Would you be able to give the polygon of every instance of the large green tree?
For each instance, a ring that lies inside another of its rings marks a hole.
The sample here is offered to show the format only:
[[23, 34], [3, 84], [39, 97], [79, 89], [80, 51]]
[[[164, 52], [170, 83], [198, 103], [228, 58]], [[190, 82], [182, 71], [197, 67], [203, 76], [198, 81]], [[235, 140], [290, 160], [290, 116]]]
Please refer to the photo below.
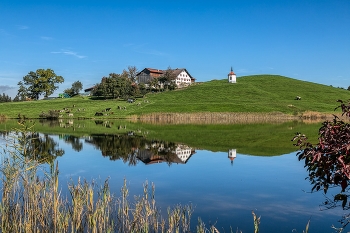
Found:
[[133, 96], [134, 92], [134, 90], [132, 87], [132, 83], [131, 78], [130, 80], [126, 71], [125, 71], [121, 74], [112, 73], [107, 77], [103, 77], [100, 84], [98, 84], [93, 93], [94, 96], [104, 96], [105, 98], [109, 97], [116, 98], [128, 98], [129, 96]]
[[65, 79], [61, 76], [56, 75], [54, 71], [50, 69], [39, 69], [35, 71], [37, 72], [30, 71], [27, 75], [23, 77], [23, 81], [21, 81], [17, 84], [19, 85], [18, 95], [21, 96], [25, 93], [26, 96], [30, 98], [35, 100], [39, 99], [40, 95], [44, 94], [44, 97], [48, 97], [50, 95], [54, 93], [54, 91], [58, 89], [58, 83], [63, 83]]

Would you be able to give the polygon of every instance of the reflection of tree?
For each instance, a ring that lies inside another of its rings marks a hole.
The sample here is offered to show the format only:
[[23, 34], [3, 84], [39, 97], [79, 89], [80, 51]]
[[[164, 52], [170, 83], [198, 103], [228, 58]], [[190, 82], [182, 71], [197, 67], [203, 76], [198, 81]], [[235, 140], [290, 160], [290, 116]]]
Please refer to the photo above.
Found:
[[55, 142], [53, 138], [45, 134], [41, 136], [37, 133], [33, 132], [33, 133], [26, 134], [26, 139], [23, 138], [20, 140], [29, 142], [23, 145], [24, 146], [25, 146], [24, 150], [26, 151], [25, 155], [29, 158], [37, 161], [40, 163], [44, 163], [53, 164], [55, 160], [58, 156], [62, 156], [64, 154], [64, 150], [58, 148], [58, 143]]
[[72, 149], [78, 152], [80, 152], [83, 148], [83, 144], [79, 139], [79, 137], [77, 137], [70, 135], [65, 135], [63, 138], [65, 142], [70, 144], [72, 145]]
[[149, 140], [141, 136], [124, 134], [125, 135], [91, 135], [90, 139], [86, 141], [95, 145], [99, 149], [101, 150], [103, 156], [109, 157], [110, 160], [121, 160], [125, 163], [127, 163], [130, 165], [136, 165], [139, 159], [146, 163], [150, 163], [154, 160], [160, 162], [167, 162], [169, 165], [173, 162], [181, 162], [177, 156], [174, 152], [177, 145], [172, 142]]
[[143, 137], [135, 136], [129, 136], [126, 134], [124, 135], [91, 135], [89, 142], [93, 144], [99, 149], [101, 150], [103, 156], [109, 157], [111, 161], [112, 160], [117, 160], [121, 159], [125, 163], [129, 162], [129, 165], [137, 165], [137, 153], [144, 143], [145, 139]]

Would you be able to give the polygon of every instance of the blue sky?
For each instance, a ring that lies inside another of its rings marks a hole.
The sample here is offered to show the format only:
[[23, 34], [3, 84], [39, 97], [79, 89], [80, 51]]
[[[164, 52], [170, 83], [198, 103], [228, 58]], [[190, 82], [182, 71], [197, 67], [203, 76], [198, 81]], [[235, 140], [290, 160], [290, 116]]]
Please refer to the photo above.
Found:
[[120, 73], [129, 66], [135, 66], [140, 70], [147, 67], [160, 69], [173, 68], [186, 68], [197, 81], [206, 81], [226, 78], [232, 66], [238, 77], [257, 74], [276, 74], [306, 81], [347, 88], [350, 84], [350, 0], [308, 1], [301, 0], [221, 1], [190, 0], [166, 1], [125, 1], [81, 0], [59, 1], [33, 1], [0, 0], [0, 93], [17, 93], [18, 84], [27, 73], [41, 68], [54, 70], [56, 74], [64, 77], [65, 81], [55, 93], [59, 93], [70, 87], [74, 81], [81, 81], [84, 89], [100, 82], [101, 78], [111, 73]]

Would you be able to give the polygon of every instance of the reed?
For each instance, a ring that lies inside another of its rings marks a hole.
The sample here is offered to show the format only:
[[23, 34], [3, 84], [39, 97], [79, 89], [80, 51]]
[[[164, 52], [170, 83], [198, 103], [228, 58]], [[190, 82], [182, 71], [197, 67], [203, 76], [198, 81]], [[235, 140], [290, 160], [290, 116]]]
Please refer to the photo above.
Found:
[[27, 126], [23, 123], [19, 123], [21, 127], [15, 130], [2, 152], [1, 176], [2, 190], [0, 209], [1, 232], [190, 232], [190, 220], [193, 210], [192, 205], [177, 205], [172, 208], [168, 208], [167, 217], [163, 218], [156, 204], [155, 195], [155, 184], [150, 186], [145, 181], [143, 194], [130, 201], [128, 188], [125, 180], [124, 185], [121, 189], [121, 196], [117, 197], [110, 193], [108, 179], [101, 185], [94, 181], [90, 182], [79, 179], [75, 183], [72, 179], [68, 185], [69, 195], [64, 197], [60, 192], [58, 175], [59, 173], [58, 164], [51, 164], [50, 171], [46, 171], [41, 162], [34, 159], [36, 151], [32, 146], [33, 135], [32, 128]]

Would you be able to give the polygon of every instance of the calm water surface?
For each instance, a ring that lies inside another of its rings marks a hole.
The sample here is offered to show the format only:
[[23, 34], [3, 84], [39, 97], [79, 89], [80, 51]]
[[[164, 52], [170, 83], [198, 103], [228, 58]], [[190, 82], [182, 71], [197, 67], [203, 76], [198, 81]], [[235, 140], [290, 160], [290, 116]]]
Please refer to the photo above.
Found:
[[[192, 222], [196, 226], [198, 217], [202, 219], [208, 227], [213, 224], [222, 232], [230, 232], [230, 226], [234, 232], [238, 229], [244, 233], [253, 232], [253, 223], [252, 210], [261, 217], [260, 232], [272, 233], [276, 232], [290, 232], [294, 229], [298, 232], [303, 232], [309, 219], [311, 220], [309, 232], [333, 232], [331, 225], [340, 226], [338, 222], [343, 214], [341, 208], [321, 211], [319, 206], [326, 200], [322, 192], [310, 194], [311, 186], [309, 181], [305, 180], [308, 174], [303, 166], [303, 162], [299, 162], [295, 153], [286, 154], [271, 157], [244, 155], [232, 148], [232, 151], [215, 152], [188, 147], [184, 144], [180, 144], [156, 141], [141, 143], [139, 148], [129, 146], [126, 153], [133, 154], [129, 159], [121, 159], [114, 154], [122, 152], [125, 138], [121, 142], [114, 138], [112, 141], [116, 141], [118, 145], [99, 145], [107, 139], [90, 137], [80, 138], [74, 137], [69, 140], [65, 137], [57, 135], [46, 135], [57, 143], [57, 148], [64, 150], [64, 155], [57, 157], [60, 173], [60, 179], [63, 193], [67, 191], [66, 184], [72, 179], [76, 181], [79, 177], [89, 181], [98, 180], [102, 182], [109, 177], [112, 192], [119, 196], [125, 178], [130, 191], [130, 197], [142, 194], [144, 182], [154, 183], [156, 188], [156, 201], [161, 210], [165, 215], [168, 206], [191, 204], [195, 207]], [[331, 196], [331, 192], [326, 195]]]

